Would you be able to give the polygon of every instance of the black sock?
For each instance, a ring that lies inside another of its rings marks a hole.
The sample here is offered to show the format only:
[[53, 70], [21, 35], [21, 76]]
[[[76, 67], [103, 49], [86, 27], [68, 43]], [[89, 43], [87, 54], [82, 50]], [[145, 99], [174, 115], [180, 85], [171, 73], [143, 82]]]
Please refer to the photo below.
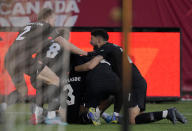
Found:
[[135, 120], [136, 124], [140, 124], [149, 123], [155, 122], [163, 119], [162, 114], [164, 113], [161, 111], [159, 112], [151, 112], [139, 114], [140, 115], [136, 116]]
[[57, 97], [59, 98], [53, 98], [50, 102], [49, 100], [48, 107], [48, 111], [53, 111], [58, 110], [60, 105], [59, 96]]

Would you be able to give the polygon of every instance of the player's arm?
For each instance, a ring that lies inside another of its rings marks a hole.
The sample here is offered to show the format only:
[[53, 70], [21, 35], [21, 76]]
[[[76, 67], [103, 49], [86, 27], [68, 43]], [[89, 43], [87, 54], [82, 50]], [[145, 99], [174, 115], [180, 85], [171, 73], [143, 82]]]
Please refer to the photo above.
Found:
[[103, 56], [97, 55], [99, 56], [95, 56], [94, 58], [87, 62], [81, 65], [75, 66], [75, 71], [80, 71], [78, 72], [84, 71], [88, 71], [94, 69], [100, 62], [103, 58]]
[[68, 41], [64, 38], [60, 36], [56, 38], [55, 41], [57, 41], [60, 45], [64, 47], [64, 49], [71, 51], [73, 53], [81, 55], [87, 55], [87, 52], [84, 51], [74, 45]]

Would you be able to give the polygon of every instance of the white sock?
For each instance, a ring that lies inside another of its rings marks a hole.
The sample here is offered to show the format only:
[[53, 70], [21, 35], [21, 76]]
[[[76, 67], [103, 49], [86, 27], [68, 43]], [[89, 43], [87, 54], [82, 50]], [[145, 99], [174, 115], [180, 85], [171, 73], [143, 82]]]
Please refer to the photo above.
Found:
[[166, 111], [163, 111], [162, 117], [165, 118], [166, 118], [168, 114], [168, 110], [164, 110]]
[[119, 116], [119, 113], [116, 112], [112, 113], [116, 116]]
[[100, 114], [101, 112], [97, 106], [96, 110], [96, 114], [95, 114], [97, 118], [100, 118]]
[[106, 118], [110, 115], [107, 113], [103, 112], [102, 114], [102, 118]]
[[98, 107], [96, 107], [96, 112], [100, 114], [100, 111]]
[[35, 112], [33, 113], [37, 114], [37, 116], [44, 114], [43, 113], [43, 108], [38, 106], [35, 107]]
[[1, 103], [0, 106], [0, 111], [5, 111], [7, 108], [7, 103], [3, 102], [5, 103]]
[[54, 111], [48, 111], [47, 117], [48, 119], [52, 119], [56, 117], [56, 112]]

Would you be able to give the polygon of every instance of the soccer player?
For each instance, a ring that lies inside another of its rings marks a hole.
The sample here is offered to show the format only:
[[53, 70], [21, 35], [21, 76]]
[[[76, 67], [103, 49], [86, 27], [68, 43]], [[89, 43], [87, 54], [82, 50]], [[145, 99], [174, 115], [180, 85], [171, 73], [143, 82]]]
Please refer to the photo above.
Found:
[[7, 104], [12, 104], [16, 102], [19, 98], [22, 102], [23, 101], [27, 95], [27, 87], [24, 78], [24, 73], [30, 76], [35, 76], [40, 80], [44, 81], [49, 85], [51, 85], [60, 86], [59, 77], [44, 64], [42, 62], [35, 59], [32, 56], [40, 51], [45, 47], [49, 37], [51, 37], [54, 39], [62, 46], [69, 49], [70, 51], [75, 52], [82, 55], [86, 55], [88, 53], [81, 50], [73, 45], [71, 45], [68, 41], [61, 37], [57, 37], [59, 36], [59, 32], [55, 30], [54, 29], [53, 27], [55, 23], [56, 17], [56, 16], [52, 9], [47, 8], [43, 8], [40, 12], [38, 16], [38, 22], [30, 23], [27, 24], [19, 34], [15, 41], [8, 50], [5, 57], [5, 67], [11, 77], [12, 80], [16, 88], [16, 90], [10, 94], [9, 93], [8, 99], [6, 104], [5, 102], [0, 105], [0, 114], [6, 108]]
[[[129, 120], [130, 124], [142, 124], [155, 122], [163, 119], [167, 119], [171, 121], [174, 125], [175, 124], [177, 120], [182, 123], [186, 123], [187, 121], [185, 117], [175, 108], [170, 108], [166, 110], [162, 111], [152, 112], [146, 112], [145, 114], [146, 96], [147, 85], [146, 81], [136, 66], [131, 60], [128, 56], [130, 65], [131, 63], [132, 75], [132, 87], [129, 107]], [[103, 113], [102, 117], [107, 121], [109, 122], [112, 120], [107, 113]], [[105, 104], [109, 106], [112, 102], [112, 99], [111, 99]]]
[[[129, 63], [131, 64], [132, 68], [132, 92], [130, 106], [129, 113], [130, 111], [130, 123], [134, 124], [135, 123], [143, 123], [152, 122], [166, 118], [170, 120], [174, 123], [178, 120], [183, 123], [186, 123], [186, 119], [175, 109], [177, 108], [171, 108], [167, 110], [159, 112], [147, 113], [142, 113], [145, 109], [146, 91], [147, 85], [145, 80], [142, 76], [137, 68], [132, 62], [128, 56]], [[109, 37], [106, 31], [101, 29], [96, 29], [98, 30], [93, 30], [91, 33], [91, 43], [94, 47], [96, 52], [92, 53], [88, 53], [91, 55], [102, 55], [105, 59], [111, 63], [113, 71], [118, 75], [121, 80], [122, 80], [122, 51], [123, 51], [120, 47], [110, 43], [108, 43], [108, 39]], [[118, 118], [119, 114], [118, 113], [114, 113], [111, 121], [114, 123], [118, 123]], [[108, 115], [104, 115], [105, 113], [103, 115], [104, 117], [107, 116]]]
[[[100, 125], [100, 111], [98, 107], [102, 101], [106, 100], [110, 95], [116, 96], [115, 97], [115, 103], [119, 103], [118, 104], [122, 102], [121, 98], [121, 88], [118, 87], [122, 84], [121, 83], [119, 77], [112, 71], [110, 63], [103, 59], [103, 60], [100, 61], [100, 63], [94, 63], [91, 61], [86, 62], [86, 63], [75, 67], [75, 70], [78, 71], [88, 71], [86, 75], [85, 84], [86, 82], [86, 99], [87, 97], [86, 107], [89, 108], [88, 116], [92, 121], [94, 125]], [[119, 110], [119, 107], [115, 106], [114, 105], [114, 110], [115, 112]], [[96, 56], [99, 57], [104, 58], [101, 56]], [[90, 63], [92, 62], [93, 64]]]
[[[112, 70], [114, 71], [121, 81], [119, 85], [119, 88], [123, 89], [122, 88], [121, 84], [122, 80], [122, 48], [118, 46], [108, 42], [109, 37], [107, 32], [106, 31], [101, 29], [96, 29], [98, 30], [93, 30], [91, 33], [91, 40], [90, 42], [93, 47], [94, 45], [94, 52], [89, 52], [89, 55], [100, 55], [111, 64]], [[114, 106], [116, 109], [116, 110], [113, 114], [113, 118], [112, 123], [117, 123], [118, 121], [119, 111], [120, 113], [122, 102], [115, 102]], [[120, 95], [122, 94], [121, 92]]]

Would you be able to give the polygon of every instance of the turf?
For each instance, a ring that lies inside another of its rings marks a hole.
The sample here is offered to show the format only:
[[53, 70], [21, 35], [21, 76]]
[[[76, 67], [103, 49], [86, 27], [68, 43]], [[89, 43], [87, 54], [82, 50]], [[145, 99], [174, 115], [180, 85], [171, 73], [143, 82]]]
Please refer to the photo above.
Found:
[[[74, 124], [65, 126], [66, 127], [62, 126], [53, 125], [55, 126], [45, 125], [40, 125], [34, 126], [30, 124], [29, 125], [30, 111], [30, 107], [28, 103], [27, 105], [21, 104], [16, 104], [18, 105], [10, 106], [6, 112], [7, 120], [10, 121], [3, 125], [0, 125], [0, 131], [64, 131], [64, 129], [67, 131], [117, 131], [121, 129], [121, 125], [107, 124], [103, 121], [102, 120], [102, 125], [96, 127], [92, 125], [78, 125]], [[181, 112], [185, 115], [188, 120], [187, 124], [176, 123], [178, 124], [174, 125], [169, 121], [167, 120], [161, 120], [161, 121], [149, 124], [133, 125], [128, 128], [132, 131], [192, 131], [192, 102], [175, 102], [173, 103], [169, 103], [151, 104], [147, 104], [146, 108], [147, 108], [146, 112], [151, 111], [157, 111], [166, 109], [171, 107], [175, 107]], [[108, 114], [112, 112], [112, 107], [107, 110]]]

